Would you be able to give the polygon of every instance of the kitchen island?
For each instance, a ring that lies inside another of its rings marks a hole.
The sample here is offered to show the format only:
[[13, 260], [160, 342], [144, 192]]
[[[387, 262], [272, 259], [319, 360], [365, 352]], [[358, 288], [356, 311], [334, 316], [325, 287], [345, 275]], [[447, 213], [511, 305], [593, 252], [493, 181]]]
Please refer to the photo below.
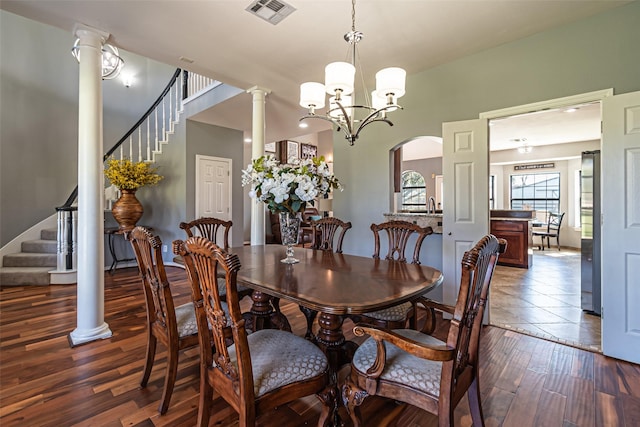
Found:
[[507, 240], [507, 247], [505, 253], [501, 254], [498, 261], [498, 265], [503, 265], [524, 268], [528, 268], [532, 265], [533, 249], [530, 243], [531, 226], [533, 217], [533, 211], [511, 210], [491, 210], [490, 215], [491, 225], [490, 232], [497, 237]]

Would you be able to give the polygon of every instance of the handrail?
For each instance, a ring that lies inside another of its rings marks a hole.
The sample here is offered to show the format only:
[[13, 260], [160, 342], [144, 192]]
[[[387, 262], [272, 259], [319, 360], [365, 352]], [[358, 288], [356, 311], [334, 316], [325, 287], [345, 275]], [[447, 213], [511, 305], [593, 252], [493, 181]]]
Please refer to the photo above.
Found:
[[[179, 67], [174, 73], [169, 82], [158, 98], [146, 112], [120, 140], [109, 150], [103, 155], [103, 162], [110, 156], [130, 137], [161, 103], [176, 81], [182, 70]], [[78, 186], [76, 186], [64, 204], [60, 207], [56, 208], [56, 210], [67, 210], [73, 203], [76, 200], [78, 192]]]
[[155, 109], [162, 101], [173, 85], [180, 74], [182, 70], [179, 68], [177, 68], [169, 82], [161, 94], [151, 107], [147, 111], [134, 125], [111, 149], [107, 151], [103, 157], [103, 162], [120, 147], [151, 114]]

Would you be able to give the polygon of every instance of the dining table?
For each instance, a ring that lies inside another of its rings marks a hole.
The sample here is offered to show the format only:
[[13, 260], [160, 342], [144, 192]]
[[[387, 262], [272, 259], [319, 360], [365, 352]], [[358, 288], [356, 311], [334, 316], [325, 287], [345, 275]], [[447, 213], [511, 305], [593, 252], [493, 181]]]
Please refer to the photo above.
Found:
[[231, 248], [230, 252], [237, 254], [242, 264], [237, 277], [238, 283], [253, 289], [251, 314], [254, 329], [273, 327], [290, 330], [286, 317], [272, 306], [272, 299], [282, 299], [318, 312], [318, 331], [312, 339], [327, 355], [331, 368], [335, 372], [345, 363], [349, 362], [356, 347], [355, 343], [347, 342], [342, 329], [345, 316], [373, 312], [412, 300], [427, 293], [441, 284], [443, 280], [442, 273], [437, 269], [427, 266], [402, 262], [296, 247], [295, 256], [300, 263], [286, 264], [280, 261], [285, 257], [286, 246], [269, 244], [237, 247]]

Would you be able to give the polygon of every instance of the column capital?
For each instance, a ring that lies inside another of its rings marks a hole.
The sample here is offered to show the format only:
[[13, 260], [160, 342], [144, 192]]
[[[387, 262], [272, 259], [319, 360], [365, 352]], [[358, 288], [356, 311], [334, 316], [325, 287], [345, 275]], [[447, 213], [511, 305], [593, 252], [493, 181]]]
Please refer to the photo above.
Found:
[[254, 86], [246, 90], [247, 93], [255, 94], [256, 93], [262, 93], [265, 95], [267, 95], [271, 93], [271, 90], [263, 87], [258, 86]]
[[77, 37], [82, 41], [91, 41], [91, 39], [99, 38], [98, 39], [101, 45], [105, 43], [108, 39], [110, 37], [110, 33], [88, 26], [84, 24], [80, 24], [76, 23], [73, 29], [73, 34]]

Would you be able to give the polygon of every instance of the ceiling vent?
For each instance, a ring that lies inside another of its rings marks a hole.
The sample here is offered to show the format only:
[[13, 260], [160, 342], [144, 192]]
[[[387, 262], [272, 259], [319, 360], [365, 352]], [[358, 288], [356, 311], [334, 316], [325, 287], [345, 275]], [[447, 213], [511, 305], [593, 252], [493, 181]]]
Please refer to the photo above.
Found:
[[245, 10], [275, 25], [282, 21], [286, 17], [296, 10], [294, 7], [280, 0], [258, 0], [251, 3]]

